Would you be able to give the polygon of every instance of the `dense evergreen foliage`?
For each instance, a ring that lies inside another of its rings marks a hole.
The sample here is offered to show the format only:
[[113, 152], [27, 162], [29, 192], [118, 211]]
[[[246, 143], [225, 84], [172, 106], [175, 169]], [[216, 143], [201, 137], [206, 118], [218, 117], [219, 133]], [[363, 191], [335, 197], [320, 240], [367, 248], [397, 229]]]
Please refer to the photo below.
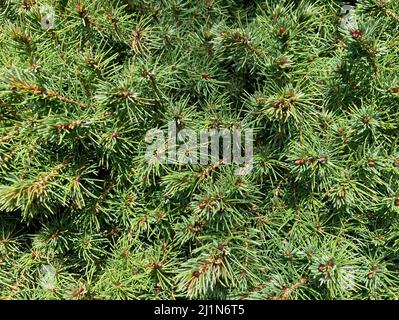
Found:
[[[238, 0], [0, 0], [0, 298], [5, 299], [329, 299], [399, 299], [399, 116], [399, 0], [361, 0], [355, 8], [356, 26], [343, 27], [342, 1]], [[250, 175], [235, 175], [235, 164], [186, 165], [149, 163], [143, 158], [148, 145], [144, 138], [149, 128], [167, 129], [169, 121], [175, 121], [179, 128], [250, 128], [254, 130], [254, 164]], [[53, 16], [43, 12], [44, 4], [55, 9]]]

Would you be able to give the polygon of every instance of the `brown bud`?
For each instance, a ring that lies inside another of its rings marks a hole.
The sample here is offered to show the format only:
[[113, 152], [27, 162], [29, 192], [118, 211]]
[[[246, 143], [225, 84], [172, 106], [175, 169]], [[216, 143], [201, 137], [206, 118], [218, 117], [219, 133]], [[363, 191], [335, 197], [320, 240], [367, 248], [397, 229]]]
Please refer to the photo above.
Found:
[[368, 165], [371, 167], [375, 167], [376, 165], [376, 160], [372, 159], [371, 158], [368, 162]]
[[131, 95], [130, 92], [129, 92], [125, 90], [120, 90], [119, 95], [121, 97], [125, 99], [129, 97]]
[[328, 163], [327, 162], [327, 157], [323, 155], [319, 156], [318, 162], [322, 164]]
[[287, 60], [285, 57], [280, 57], [279, 61], [279, 65], [283, 66], [283, 65], [287, 64], [288, 61]]
[[148, 265], [148, 268], [155, 270], [161, 270], [163, 266], [162, 263], [152, 262], [151, 261]]
[[305, 164], [305, 160], [301, 159], [297, 159], [299, 160], [295, 160], [295, 165], [300, 166], [304, 164]]
[[141, 76], [144, 78], [146, 78], [148, 75], [148, 70], [147, 69], [143, 69], [141, 72]]
[[111, 139], [116, 139], [120, 137], [120, 134], [117, 132], [113, 132], [111, 135]]
[[77, 176], [72, 182], [74, 187], [77, 187], [80, 181], [80, 176]]
[[332, 268], [334, 265], [334, 261], [335, 260], [331, 259], [327, 262], [327, 266], [330, 268]]
[[72, 296], [76, 298], [80, 296], [84, 291], [85, 290], [85, 286], [83, 285], [81, 285], [79, 289], [75, 290], [72, 292]]
[[364, 34], [359, 30], [358, 29], [356, 30], [351, 31], [351, 36], [355, 39], [359, 38]]
[[389, 90], [391, 94], [395, 94], [399, 93], [399, 86], [395, 87], [394, 87]]
[[75, 6], [76, 13], [77, 12], [81, 17], [82, 15], [82, 17], [86, 15], [87, 12], [86, 11], [85, 7], [79, 3]]
[[166, 216], [164, 212], [161, 212], [157, 214], [157, 220], [159, 221], [163, 220]]
[[58, 123], [57, 123], [55, 127], [58, 132], [61, 132], [64, 128], [64, 126], [62, 124]]

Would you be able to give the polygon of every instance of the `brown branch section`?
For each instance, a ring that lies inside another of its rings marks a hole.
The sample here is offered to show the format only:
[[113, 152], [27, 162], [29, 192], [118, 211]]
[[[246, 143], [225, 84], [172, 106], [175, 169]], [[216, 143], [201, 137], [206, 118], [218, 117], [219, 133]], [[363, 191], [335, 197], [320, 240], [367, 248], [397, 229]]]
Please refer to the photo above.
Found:
[[96, 214], [98, 214], [101, 210], [101, 205], [105, 200], [108, 195], [112, 190], [114, 186], [114, 183], [111, 181], [109, 181], [105, 183], [106, 188], [105, 189], [99, 196], [94, 204], [93, 209]]
[[14, 130], [10, 132], [5, 135], [6, 136], [0, 137], [0, 143], [1, 143], [5, 142], [9, 140], [15, 136], [19, 134], [19, 130]]
[[271, 284], [271, 281], [265, 283], [252, 288], [249, 292], [240, 297], [240, 300], [244, 300], [248, 298], [251, 294], [262, 290], [264, 289]]
[[263, 54], [263, 53], [250, 43], [250, 40], [248, 36], [244, 35], [241, 34], [237, 32], [238, 33], [233, 33], [232, 37], [234, 41], [235, 41], [242, 44], [249, 50], [256, 54], [258, 56], [262, 56]]
[[[293, 292], [303, 286], [307, 284], [308, 280], [307, 278], [303, 278], [290, 287], [283, 287], [279, 295], [266, 298], [269, 300], [288, 300]], [[251, 289], [250, 292], [241, 297], [241, 300], [248, 298], [251, 294], [252, 293], [260, 291], [272, 284], [272, 281], [269, 281], [265, 283], [257, 286]]]
[[52, 170], [48, 172], [39, 180], [35, 182], [27, 188], [30, 191], [37, 196], [38, 196], [42, 195], [45, 191], [49, 182], [55, 178], [62, 170], [66, 165], [68, 161], [66, 159], [65, 161], [55, 166]]
[[17, 153], [18, 152], [23, 148], [19, 147], [14, 149], [9, 153], [7, 154], [4, 154], [2, 158], [0, 155], [0, 165], [2, 165], [6, 163], [12, 159]]
[[290, 287], [286, 287], [282, 289], [281, 294], [273, 298], [273, 300], [285, 300], [289, 299], [289, 298], [293, 292], [303, 286], [308, 282], [307, 278], [302, 278], [296, 283]]
[[186, 288], [190, 289], [194, 287], [198, 282], [200, 277], [206, 274], [211, 272], [215, 274], [217, 279], [219, 279], [223, 268], [226, 268], [225, 261], [229, 255], [228, 248], [227, 244], [223, 243], [218, 245], [217, 252], [212, 253], [203, 263], [203, 264], [196, 269], [191, 275], [186, 284]]
[[36, 84], [22, 82], [15, 79], [11, 79], [11, 83], [8, 88], [13, 91], [26, 92], [30, 93], [36, 96], [40, 96], [44, 98], [48, 98], [57, 100], [66, 103], [74, 105], [83, 108], [87, 106], [83, 103], [66, 97], [62, 95], [51, 90], [47, 90], [41, 87]]
[[85, 108], [86, 106], [85, 104], [79, 101], [78, 101], [71, 99], [68, 98], [60, 94], [56, 93], [52, 91], [48, 91], [46, 94], [48, 97], [57, 99], [58, 100], [66, 103], [71, 104], [78, 106], [82, 108]]
[[[250, 43], [250, 39], [248, 36], [244, 35], [239, 32], [233, 32], [231, 35], [231, 39], [235, 42], [241, 44], [247, 49], [259, 57], [264, 55], [264, 54], [261, 50], [257, 49], [254, 45]], [[227, 34], [223, 32], [220, 35], [223, 37]]]
[[385, 14], [397, 20], [398, 22], [399, 20], [399, 15], [394, 12], [393, 10], [385, 8], [382, 8]]
[[220, 167], [224, 162], [224, 160], [221, 160], [215, 163], [211, 166], [203, 169], [199, 172], [198, 177], [200, 180], [204, 179], [208, 176], [214, 171]]

